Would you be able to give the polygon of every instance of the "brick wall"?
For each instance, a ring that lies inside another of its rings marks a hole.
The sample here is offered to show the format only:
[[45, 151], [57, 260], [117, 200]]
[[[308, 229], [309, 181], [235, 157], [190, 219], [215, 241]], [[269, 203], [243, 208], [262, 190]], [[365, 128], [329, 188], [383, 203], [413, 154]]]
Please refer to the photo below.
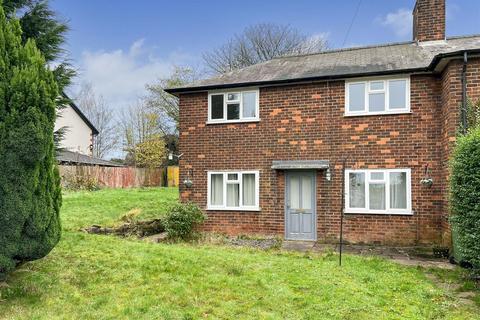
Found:
[[[453, 61], [443, 76], [415, 75], [411, 77], [411, 114], [344, 117], [344, 81], [339, 81], [260, 88], [260, 123], [219, 124], [206, 125], [208, 102], [206, 93], [182, 94], [180, 108], [180, 150], [185, 155], [180, 159], [181, 181], [185, 180], [187, 174], [192, 174], [193, 187], [188, 189], [181, 185], [181, 199], [193, 201], [205, 208], [207, 197], [207, 170], [260, 170], [260, 212], [209, 211], [205, 229], [237, 234], [241, 233], [284, 234], [284, 172], [270, 169], [273, 160], [329, 160], [332, 168], [332, 181], [327, 182], [322, 171], [317, 172], [317, 232], [319, 241], [334, 241], [338, 238], [341, 206], [341, 162], [348, 156], [347, 168], [412, 168], [412, 206], [415, 215], [347, 215], [345, 223], [345, 237], [349, 242], [406, 245], [441, 243], [446, 214], [446, 160], [448, 156], [447, 142], [451, 144], [455, 135], [457, 87], [458, 63]], [[434, 184], [430, 189], [420, 184], [426, 163], [430, 168]], [[475, 87], [469, 87], [469, 92], [479, 95], [478, 71], [471, 69], [471, 77], [476, 77]]]
[[445, 35], [446, 22], [445, 19], [445, 0], [417, 0], [413, 13], [413, 40], [418, 41], [424, 41], [445, 40]]
[[[449, 63], [445, 69], [441, 77], [442, 95], [441, 94], [442, 133], [441, 137], [442, 141], [442, 152], [441, 156], [442, 162], [442, 168], [441, 185], [443, 206], [445, 209], [442, 216], [443, 240], [443, 245], [450, 245], [451, 239], [448, 221], [448, 176], [449, 172], [448, 163], [448, 159], [454, 145], [461, 117], [460, 108], [462, 101], [462, 86], [461, 77], [463, 62], [462, 60], [454, 60]], [[469, 61], [467, 67], [467, 97], [475, 103], [480, 97], [480, 59], [474, 58]]]

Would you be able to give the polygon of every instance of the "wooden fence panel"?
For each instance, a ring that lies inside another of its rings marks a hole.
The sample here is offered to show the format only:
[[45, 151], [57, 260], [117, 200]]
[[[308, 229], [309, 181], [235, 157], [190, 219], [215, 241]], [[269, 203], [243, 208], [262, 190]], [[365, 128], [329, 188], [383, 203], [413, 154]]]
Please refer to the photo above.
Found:
[[100, 186], [114, 188], [147, 187], [160, 186], [164, 186], [163, 179], [165, 169], [161, 168], [147, 169], [149, 168], [121, 167], [82, 166], [74, 166], [60, 165], [59, 168], [61, 176], [63, 180], [66, 176], [78, 176], [94, 178], [98, 181]]
[[179, 185], [179, 167], [177, 166], [168, 166], [167, 169], [167, 186], [170, 187], [178, 187]]

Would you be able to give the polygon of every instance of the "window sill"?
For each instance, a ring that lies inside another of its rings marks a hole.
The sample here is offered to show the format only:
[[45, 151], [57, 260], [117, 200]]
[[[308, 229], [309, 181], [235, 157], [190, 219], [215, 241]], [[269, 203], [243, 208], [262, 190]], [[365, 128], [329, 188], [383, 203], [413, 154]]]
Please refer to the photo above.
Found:
[[402, 211], [396, 212], [392, 211], [380, 212], [376, 212], [360, 211], [344, 210], [345, 215], [346, 214], [357, 215], [408, 215], [410, 216], [414, 214], [413, 211]]
[[408, 110], [404, 111], [398, 111], [392, 112], [394, 111], [386, 112], [371, 112], [351, 113], [344, 113], [344, 117], [348, 117], [367, 116], [376, 116], [391, 115], [410, 114], [412, 113], [411, 110]]
[[244, 120], [239, 120], [221, 121], [211, 121], [211, 120], [206, 122], [207, 125], [225, 124], [232, 124], [245, 123], [260, 122], [260, 119], [242, 119]]
[[248, 208], [223, 208], [207, 207], [206, 210], [209, 211], [237, 211], [256, 212], [260, 212], [261, 210], [261, 208], [260, 207]]

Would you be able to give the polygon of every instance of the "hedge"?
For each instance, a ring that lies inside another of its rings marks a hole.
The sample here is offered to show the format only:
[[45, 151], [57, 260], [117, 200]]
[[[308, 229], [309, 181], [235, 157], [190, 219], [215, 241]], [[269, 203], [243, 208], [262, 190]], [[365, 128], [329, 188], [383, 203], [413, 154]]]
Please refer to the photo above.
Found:
[[451, 168], [450, 185], [450, 198], [451, 222], [458, 232], [456, 248], [458, 246], [460, 255], [476, 269], [480, 269], [480, 126], [471, 130], [464, 136], [460, 136], [457, 141], [450, 164]]

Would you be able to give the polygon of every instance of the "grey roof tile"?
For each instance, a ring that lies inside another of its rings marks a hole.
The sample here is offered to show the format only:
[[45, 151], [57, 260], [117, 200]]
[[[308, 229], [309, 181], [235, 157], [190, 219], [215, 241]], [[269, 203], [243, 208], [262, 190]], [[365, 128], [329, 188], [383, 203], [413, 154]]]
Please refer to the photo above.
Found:
[[194, 90], [211, 89], [218, 87], [248, 85], [249, 83], [257, 85], [286, 81], [293, 81], [299, 79], [337, 77], [349, 77], [368, 74], [408, 71], [426, 69], [430, 66], [435, 57], [441, 54], [447, 54], [467, 50], [473, 50], [480, 49], [480, 35], [450, 38], [445, 41], [436, 41], [420, 43], [410, 42], [327, 51], [315, 54], [281, 57], [221, 75], [198, 81], [182, 87], [171, 88], [167, 90], [172, 93], [177, 92]]
[[123, 167], [123, 165], [113, 162], [93, 157], [76, 152], [66, 150], [58, 151], [56, 158], [59, 163], [64, 164], [68, 164], [91, 165], [102, 166], [113, 167]]

